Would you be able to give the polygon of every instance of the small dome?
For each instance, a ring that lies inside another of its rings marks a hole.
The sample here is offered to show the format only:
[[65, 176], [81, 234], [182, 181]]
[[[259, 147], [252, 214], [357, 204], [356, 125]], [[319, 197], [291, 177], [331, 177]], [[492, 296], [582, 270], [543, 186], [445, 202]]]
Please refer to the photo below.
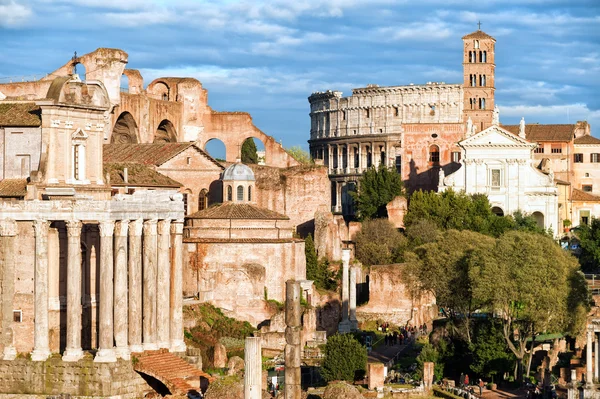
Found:
[[253, 172], [251, 168], [241, 162], [237, 162], [231, 165], [224, 170], [222, 180], [225, 181], [255, 181], [255, 177]]

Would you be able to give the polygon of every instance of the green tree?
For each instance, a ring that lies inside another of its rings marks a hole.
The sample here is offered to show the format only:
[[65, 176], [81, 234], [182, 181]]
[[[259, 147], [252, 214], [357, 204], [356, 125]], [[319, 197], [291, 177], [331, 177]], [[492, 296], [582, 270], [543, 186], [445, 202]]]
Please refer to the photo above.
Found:
[[355, 203], [359, 220], [387, 217], [387, 212], [386, 205], [396, 197], [404, 194], [403, 183], [401, 177], [394, 169], [388, 168], [387, 169], [382, 163], [378, 169], [373, 167], [366, 170], [360, 178], [356, 187], [355, 191], [351, 191], [350, 194]]
[[362, 374], [366, 371], [367, 359], [367, 349], [355, 339], [352, 334], [336, 334], [329, 337], [325, 346], [323, 364], [322, 362], [321, 374], [326, 381], [342, 380], [349, 381], [354, 381], [356, 374]]
[[407, 245], [407, 240], [391, 223], [388, 219], [367, 219], [362, 222], [361, 230], [356, 235], [355, 239], [356, 253], [356, 257], [362, 264], [367, 266], [374, 265], [385, 265], [400, 262]]
[[435, 242], [438, 238], [440, 233], [435, 222], [427, 219], [421, 219], [412, 224], [405, 229], [405, 233], [411, 247], [417, 247], [426, 243]]
[[306, 279], [316, 281], [318, 277], [318, 270], [319, 264], [315, 247], [313, 238], [310, 233], [305, 240], [305, 246], [306, 268]]
[[502, 325], [498, 320], [492, 319], [480, 323], [474, 334], [475, 336], [473, 348], [473, 360], [470, 366], [471, 370], [478, 375], [494, 379], [494, 376], [501, 375], [510, 370], [512, 364], [514, 364], [514, 356], [508, 349], [502, 331]]
[[442, 361], [442, 357], [437, 349], [431, 344], [427, 343], [422, 348], [419, 354], [416, 359], [417, 365], [417, 372], [419, 379], [423, 378], [424, 362], [434, 362], [434, 374], [435, 380], [441, 380], [444, 375], [444, 365]]
[[257, 148], [253, 138], [248, 138], [243, 142], [241, 150], [241, 161], [246, 164], [257, 164], [258, 162]]
[[291, 155], [295, 160], [302, 164], [307, 165], [312, 163], [313, 162], [311, 157], [309, 153], [303, 149], [302, 148], [301, 146], [293, 146], [291, 147], [286, 149], [287, 153]]
[[600, 265], [600, 219], [593, 218], [589, 226], [584, 224], [580, 225], [576, 233], [579, 240], [582, 252], [579, 259], [582, 269], [587, 272], [596, 271]]
[[561, 249], [551, 238], [528, 232], [514, 231], [505, 234], [497, 240], [494, 249], [490, 252], [477, 254], [478, 260], [469, 271], [472, 286], [473, 298], [483, 304], [489, 311], [501, 314], [502, 331], [506, 344], [519, 362], [518, 377], [523, 375], [523, 360], [527, 352], [526, 340], [542, 333], [574, 333], [581, 331], [585, 318], [579, 317], [589, 309], [588, 294], [583, 275], [579, 273], [577, 261], [567, 252]]

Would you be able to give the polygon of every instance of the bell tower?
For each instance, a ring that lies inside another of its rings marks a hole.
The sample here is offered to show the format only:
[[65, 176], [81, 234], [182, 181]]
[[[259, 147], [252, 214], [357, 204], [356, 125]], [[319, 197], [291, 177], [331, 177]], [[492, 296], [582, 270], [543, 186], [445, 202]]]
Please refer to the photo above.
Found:
[[492, 124], [493, 114], [495, 103], [494, 99], [495, 85], [495, 44], [496, 40], [492, 37], [479, 29], [463, 37], [463, 45], [464, 49], [463, 64], [464, 79], [463, 96], [464, 103], [463, 110], [463, 117], [465, 124], [470, 117], [474, 126], [478, 132], [488, 127]]

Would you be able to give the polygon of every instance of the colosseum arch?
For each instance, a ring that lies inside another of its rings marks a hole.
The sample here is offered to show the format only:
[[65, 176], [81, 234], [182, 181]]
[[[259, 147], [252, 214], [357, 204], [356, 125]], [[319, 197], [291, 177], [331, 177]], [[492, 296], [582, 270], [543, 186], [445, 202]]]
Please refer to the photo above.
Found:
[[171, 100], [171, 91], [169, 86], [165, 83], [161, 81], [151, 83], [147, 90], [152, 97], [160, 100], [167, 101]]
[[128, 112], [123, 112], [118, 118], [113, 128], [111, 139], [111, 143], [122, 144], [135, 144], [139, 142], [138, 135], [138, 127], [136, 122], [133, 116]]
[[153, 142], [156, 143], [177, 142], [177, 134], [173, 123], [166, 119], [161, 121], [156, 131]]

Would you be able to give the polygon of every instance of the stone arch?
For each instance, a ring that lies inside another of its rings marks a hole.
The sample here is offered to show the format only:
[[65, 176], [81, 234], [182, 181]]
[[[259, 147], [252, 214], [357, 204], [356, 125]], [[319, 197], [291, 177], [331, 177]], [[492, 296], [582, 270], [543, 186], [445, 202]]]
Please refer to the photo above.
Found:
[[78, 61], [74, 61], [72, 65], [72, 73], [78, 75], [81, 81], [85, 81], [86, 80], [87, 70], [86, 65]]
[[543, 229], [545, 228], [544, 220], [544, 216], [542, 212], [537, 211], [532, 213], [532, 215], [536, 222], [538, 226], [539, 227]]
[[209, 193], [207, 189], [203, 189], [199, 192], [198, 199], [198, 210], [200, 211], [205, 209], [208, 207], [209, 197]]
[[138, 70], [132, 69], [125, 69], [122, 74], [121, 81], [121, 88], [124, 92], [123, 81], [125, 78], [127, 81], [127, 92], [130, 94], [141, 94], [143, 90], [143, 78], [141, 74]]
[[492, 213], [493, 213], [497, 216], [501, 217], [504, 216], [504, 211], [501, 207], [497, 206], [493, 206], [491, 209]]
[[202, 149], [210, 155], [210, 156], [219, 161], [226, 161], [227, 148], [225, 143], [221, 139], [217, 138], [211, 138], [206, 141]]
[[170, 86], [166, 83], [162, 81], [157, 81], [150, 84], [152, 85], [148, 87], [148, 91], [152, 94], [153, 97], [163, 101], [167, 101], [171, 100], [171, 90]]
[[266, 146], [264, 142], [258, 137], [252, 136], [248, 136], [242, 140], [239, 146], [240, 150], [240, 158], [242, 158], [241, 150], [244, 145], [248, 140], [252, 140], [256, 146], [257, 154], [257, 158], [256, 162], [245, 162], [244, 158], [241, 162], [248, 163], [254, 163], [260, 165], [265, 165], [266, 155]]
[[111, 139], [111, 143], [124, 144], [134, 144], [139, 142], [139, 131], [138, 126], [133, 116], [128, 112], [123, 112], [117, 119], [113, 128]]
[[156, 131], [153, 142], [156, 143], [162, 143], [177, 142], [177, 134], [173, 123], [166, 119], [163, 119], [160, 123]]

